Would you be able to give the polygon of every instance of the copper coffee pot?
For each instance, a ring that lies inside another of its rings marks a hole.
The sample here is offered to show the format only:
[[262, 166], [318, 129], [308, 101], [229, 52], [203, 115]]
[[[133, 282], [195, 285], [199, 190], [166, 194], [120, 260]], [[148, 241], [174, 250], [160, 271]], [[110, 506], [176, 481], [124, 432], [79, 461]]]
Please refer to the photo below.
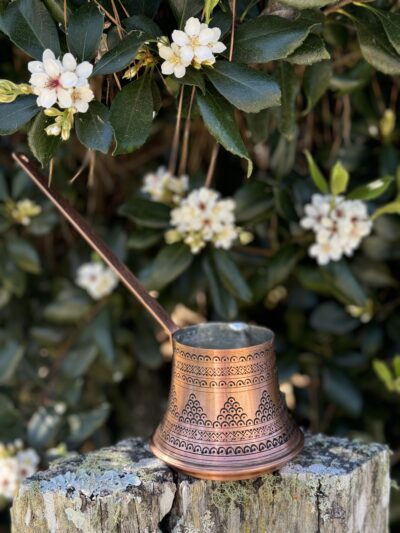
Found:
[[13, 158], [88, 243], [114, 271], [124, 284], [155, 318], [168, 334], [173, 344], [173, 361], [172, 380], [167, 410], [162, 421], [152, 437], [150, 446], [154, 454], [174, 469], [201, 479], [224, 480], [250, 479], [278, 469], [296, 456], [303, 447], [303, 434], [288, 413], [283, 395], [280, 393], [274, 349], [274, 333], [267, 328], [239, 323], [221, 323], [213, 322], [180, 329], [173, 321], [165, 309], [145, 289], [134, 275], [116, 256], [67, 201], [56, 192], [49, 188], [44, 177], [40, 174], [25, 155], [13, 153]]

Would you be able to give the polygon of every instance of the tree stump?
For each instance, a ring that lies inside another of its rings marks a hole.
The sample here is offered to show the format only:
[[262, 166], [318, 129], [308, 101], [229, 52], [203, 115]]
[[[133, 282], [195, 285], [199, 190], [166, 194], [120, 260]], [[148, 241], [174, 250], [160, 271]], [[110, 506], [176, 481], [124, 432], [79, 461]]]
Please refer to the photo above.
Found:
[[12, 533], [155, 533], [162, 532], [185, 533], [314, 533], [384, 533], [388, 531], [389, 481], [389, 449], [381, 444], [363, 444], [339, 438], [317, 435], [307, 436], [304, 450], [297, 458], [275, 474], [267, 475], [251, 481], [227, 482], [202, 481], [176, 473], [152, 455], [145, 441], [138, 439], [126, 440], [115, 446], [57, 462], [48, 470], [38, 473], [23, 483], [12, 507]]

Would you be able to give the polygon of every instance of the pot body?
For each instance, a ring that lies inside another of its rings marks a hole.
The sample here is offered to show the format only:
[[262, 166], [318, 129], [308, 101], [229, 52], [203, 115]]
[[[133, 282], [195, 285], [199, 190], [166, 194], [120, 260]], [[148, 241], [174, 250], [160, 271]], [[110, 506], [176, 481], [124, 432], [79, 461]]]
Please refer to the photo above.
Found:
[[[226, 324], [212, 323], [179, 330], [173, 337], [174, 350], [172, 380], [167, 410], [151, 441], [152, 452], [174, 469], [201, 479], [228, 480], [250, 479], [278, 469], [297, 455], [303, 446], [304, 436], [287, 411], [284, 396], [280, 393], [272, 333], [269, 329], [239, 324]], [[202, 343], [206, 348], [198, 347]], [[225, 347], [233, 344], [233, 348]]]

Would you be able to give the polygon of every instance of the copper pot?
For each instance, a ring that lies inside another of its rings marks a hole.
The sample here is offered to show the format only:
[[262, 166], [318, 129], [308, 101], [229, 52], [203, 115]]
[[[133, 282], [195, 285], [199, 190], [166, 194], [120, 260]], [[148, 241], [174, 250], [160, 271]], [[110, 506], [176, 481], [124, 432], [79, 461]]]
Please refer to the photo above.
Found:
[[298, 454], [303, 446], [303, 435], [288, 413], [283, 395], [279, 390], [276, 362], [274, 350], [274, 333], [266, 328], [238, 323], [209, 323], [178, 330], [173, 335], [174, 356], [171, 388], [167, 410], [161, 423], [152, 438], [151, 447], [154, 454], [172, 467], [182, 472], [202, 479], [225, 480], [249, 479], [276, 470]]
[[170, 336], [174, 349], [172, 382], [167, 411], [151, 442], [152, 451], [170, 466], [185, 473], [204, 479], [225, 480], [235, 480], [252, 478], [277, 469], [294, 457], [303, 448], [303, 435], [287, 412], [284, 399], [279, 390], [276, 363], [273, 344], [274, 334], [270, 329], [238, 323], [211, 323], [179, 329], [167, 312], [145, 289], [131, 271], [126, 267], [68, 202], [48, 186], [45, 179], [23, 154], [13, 154], [14, 159], [23, 168], [36, 184], [88, 243], [116, 273], [124, 284], [153, 316]]

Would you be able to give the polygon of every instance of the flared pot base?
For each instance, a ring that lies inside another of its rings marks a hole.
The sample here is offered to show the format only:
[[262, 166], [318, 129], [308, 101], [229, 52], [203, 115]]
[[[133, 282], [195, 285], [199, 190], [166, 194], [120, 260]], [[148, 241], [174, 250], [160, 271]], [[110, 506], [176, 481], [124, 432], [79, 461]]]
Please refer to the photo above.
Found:
[[244, 455], [239, 458], [235, 457], [209, 457], [203, 456], [199, 458], [191, 458], [186, 455], [182, 456], [169, 448], [160, 437], [160, 430], [158, 427], [150, 442], [150, 447], [155, 456], [162, 460], [173, 469], [187, 475], [206, 480], [225, 481], [230, 481], [254, 479], [258, 477], [278, 470], [297, 456], [303, 448], [304, 444], [304, 436], [301, 430], [297, 428], [293, 433], [289, 442], [277, 453], [273, 453], [266, 452], [248, 456]]

